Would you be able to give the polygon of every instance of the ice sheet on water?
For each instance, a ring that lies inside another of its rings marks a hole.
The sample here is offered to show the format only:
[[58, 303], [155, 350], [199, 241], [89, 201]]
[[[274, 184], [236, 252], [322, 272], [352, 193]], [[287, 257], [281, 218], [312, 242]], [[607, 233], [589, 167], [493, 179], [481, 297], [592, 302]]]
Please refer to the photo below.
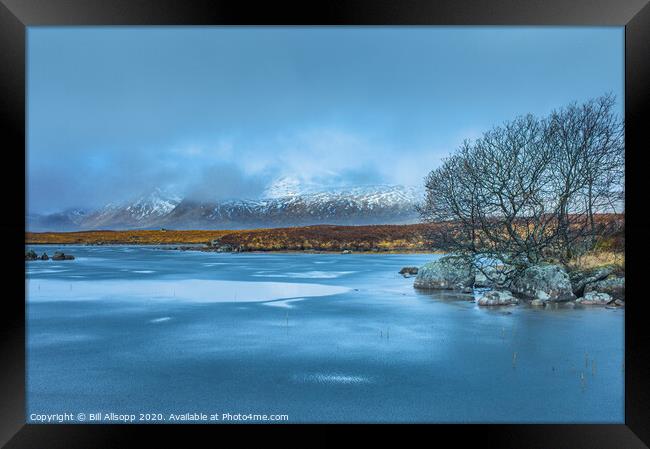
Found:
[[267, 306], [285, 308], [294, 308], [293, 303], [296, 302], [302, 301], [306, 298], [293, 298], [295, 299], [280, 300], [270, 301], [262, 303]]
[[91, 280], [72, 281], [43, 279], [31, 280], [27, 280], [27, 301], [32, 302], [109, 299], [124, 300], [164, 300], [208, 303], [215, 302], [259, 302], [294, 298], [327, 296], [346, 292], [350, 289], [346, 287], [316, 284], [273, 282], [255, 282], [193, 279], [187, 280]]

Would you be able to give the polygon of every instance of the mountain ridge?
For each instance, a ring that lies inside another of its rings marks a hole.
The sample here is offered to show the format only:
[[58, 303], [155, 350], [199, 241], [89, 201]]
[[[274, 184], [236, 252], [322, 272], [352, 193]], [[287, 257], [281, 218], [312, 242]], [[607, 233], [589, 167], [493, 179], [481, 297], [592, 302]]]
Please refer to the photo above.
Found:
[[32, 214], [27, 217], [28, 230], [33, 232], [54, 231], [149, 229], [169, 228], [174, 229], [248, 229], [266, 227], [307, 226], [321, 224], [345, 225], [406, 224], [418, 222], [418, 217], [415, 207], [421, 196], [415, 188], [393, 185], [374, 185], [370, 186], [356, 186], [325, 190], [276, 190], [276, 195], [261, 199], [232, 199], [201, 201], [185, 198], [168, 190], [157, 188], [130, 201], [119, 203], [110, 203], [97, 210], [71, 209], [47, 215]]

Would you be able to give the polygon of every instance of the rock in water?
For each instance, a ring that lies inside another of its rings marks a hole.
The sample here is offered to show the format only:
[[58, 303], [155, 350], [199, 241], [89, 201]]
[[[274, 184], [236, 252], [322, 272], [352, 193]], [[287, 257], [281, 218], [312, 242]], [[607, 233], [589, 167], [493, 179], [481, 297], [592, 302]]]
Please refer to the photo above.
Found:
[[25, 252], [25, 260], [28, 261], [37, 260], [38, 257], [35, 251], [31, 250]]
[[584, 297], [576, 300], [577, 303], [585, 305], [605, 305], [613, 301], [613, 298], [609, 294], [605, 293], [591, 292], [587, 292], [589, 293], [585, 293]]
[[52, 257], [52, 260], [58, 260], [56, 261], [65, 260], [74, 260], [74, 257], [75, 256], [63, 254], [65, 253], [58, 251], [57, 252], [56, 251]]
[[418, 273], [418, 267], [403, 267], [399, 272], [399, 274], [403, 275], [405, 277], [409, 277], [412, 275], [417, 275]]
[[529, 299], [541, 299], [545, 302], [558, 302], [575, 300], [575, 298], [569, 276], [562, 266], [551, 264], [542, 264], [532, 266], [524, 270], [522, 274], [515, 278], [510, 290], [517, 295]]
[[45, 261], [49, 260], [49, 258], [47, 254], [48, 253], [43, 253], [40, 258], [40, 260], [44, 260]]
[[428, 289], [461, 290], [466, 287], [471, 287], [474, 282], [474, 271], [472, 265], [459, 258], [451, 256], [447, 256], [426, 264], [418, 270], [417, 276], [414, 282], [414, 287], [420, 289]]
[[590, 292], [595, 292], [606, 293], [615, 299], [625, 300], [625, 277], [607, 277], [609, 278], [588, 284], [585, 288], [585, 295]]
[[481, 306], [490, 306], [507, 305], [518, 304], [518, 299], [514, 297], [509, 291], [501, 290], [494, 290], [486, 293], [480, 298], [477, 300], [477, 304]]

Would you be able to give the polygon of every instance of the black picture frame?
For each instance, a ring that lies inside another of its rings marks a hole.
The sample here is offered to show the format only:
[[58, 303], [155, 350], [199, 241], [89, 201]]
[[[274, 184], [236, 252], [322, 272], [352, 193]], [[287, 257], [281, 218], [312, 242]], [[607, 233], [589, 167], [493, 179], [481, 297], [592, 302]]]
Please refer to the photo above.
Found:
[[[650, 6], [646, 0], [546, 0], [494, 0], [490, 1], [450, 0], [435, 1], [415, 0], [392, 2], [385, 0], [288, 2], [282, 1], [262, 2], [219, 0], [0, 0], [0, 109], [4, 170], [1, 178], [4, 210], [0, 219], [6, 265], [3, 271], [3, 298], [0, 315], [0, 443], [9, 448], [88, 448], [137, 446], [139, 441], [157, 439], [156, 447], [189, 447], [235, 431], [240, 439], [251, 430], [251, 426], [220, 426], [41, 425], [25, 424], [25, 341], [24, 266], [25, 196], [20, 194], [19, 184], [25, 185], [25, 75], [26, 27], [44, 25], [320, 25], [606, 25], [625, 26], [626, 207], [626, 272], [628, 297], [625, 313], [625, 425], [451, 425], [373, 426], [368, 433], [381, 438], [388, 431], [400, 430], [412, 438], [415, 433], [429, 442], [452, 441], [456, 445], [474, 439], [484, 447], [589, 448], [643, 448], [650, 444], [650, 366], [648, 354], [650, 341], [642, 289], [650, 223], [645, 213], [644, 151], [647, 147], [646, 121], [650, 97]], [[294, 440], [285, 434], [315, 429], [320, 445], [337, 439], [352, 426], [332, 426], [324, 430], [315, 426], [276, 426], [252, 426], [290, 444]]]

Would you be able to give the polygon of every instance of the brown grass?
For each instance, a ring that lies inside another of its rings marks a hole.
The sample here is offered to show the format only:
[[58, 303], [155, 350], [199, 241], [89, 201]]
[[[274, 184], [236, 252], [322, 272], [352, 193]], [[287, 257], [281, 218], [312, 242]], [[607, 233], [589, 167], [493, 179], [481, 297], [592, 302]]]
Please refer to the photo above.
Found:
[[185, 230], [181, 231], [167, 230], [103, 231], [26, 233], [26, 244], [206, 244], [216, 239], [225, 244], [229, 244], [248, 251], [299, 250], [330, 251], [340, 251], [346, 249], [361, 251], [430, 251], [430, 242], [424, 237], [430, 225], [417, 224], [411, 225], [341, 226], [324, 225], [300, 227], [245, 230]]
[[576, 258], [569, 263], [570, 267], [576, 269], [586, 269], [595, 268], [608, 265], [612, 265], [616, 267], [621, 271], [624, 271], [625, 267], [625, 259], [624, 252], [604, 251], [593, 251]]
[[219, 239], [222, 243], [239, 247], [245, 250], [294, 250], [335, 251], [345, 250], [366, 251], [426, 251], [431, 249], [431, 243], [425, 236], [431, 225], [416, 224], [414, 225], [385, 225], [363, 226], [331, 226], [325, 225], [271, 229], [262, 229], [232, 232]]
[[[413, 224], [406, 225], [335, 226], [330, 225], [244, 230], [147, 230], [62, 232], [26, 233], [26, 244], [207, 244], [215, 239], [244, 251], [340, 251], [344, 250], [369, 251], [430, 252], [435, 243], [429, 239], [434, 235], [431, 231], [447, 224]], [[612, 263], [622, 267], [624, 263], [624, 233], [621, 217], [613, 216], [603, 216], [598, 218], [615, 224], [620, 223], [620, 230], [609, 237], [598, 242], [596, 250], [572, 262], [575, 267], [593, 267]]]
[[26, 244], [141, 244], [196, 244], [205, 243], [218, 238], [232, 231], [217, 230], [213, 231], [191, 230], [186, 231], [135, 230], [131, 231], [92, 231], [70, 232], [48, 232], [40, 233], [26, 232]]

